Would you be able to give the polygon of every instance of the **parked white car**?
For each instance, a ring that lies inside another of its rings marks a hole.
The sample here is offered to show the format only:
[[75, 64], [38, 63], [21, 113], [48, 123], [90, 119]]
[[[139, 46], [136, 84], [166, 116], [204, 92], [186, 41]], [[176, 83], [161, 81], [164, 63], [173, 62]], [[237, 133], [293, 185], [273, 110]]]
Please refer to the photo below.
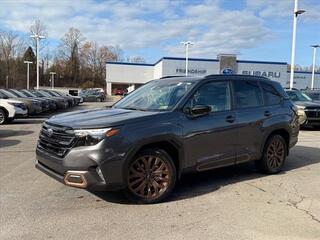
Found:
[[12, 99], [0, 99], [0, 125], [5, 123], [8, 122], [12, 121], [16, 118], [25, 117], [28, 115], [28, 111], [26, 106], [23, 102]]

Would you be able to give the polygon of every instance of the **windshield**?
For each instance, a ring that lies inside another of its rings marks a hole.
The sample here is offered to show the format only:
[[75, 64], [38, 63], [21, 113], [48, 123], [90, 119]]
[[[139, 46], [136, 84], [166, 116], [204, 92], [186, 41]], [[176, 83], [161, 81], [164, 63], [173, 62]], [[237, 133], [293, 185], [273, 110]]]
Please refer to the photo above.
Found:
[[194, 81], [177, 81], [155, 80], [157, 81], [152, 81], [134, 91], [121, 100], [115, 104], [113, 108], [131, 109], [135, 110], [154, 111], [167, 111], [173, 108], [178, 102], [181, 99], [194, 83]]
[[32, 94], [32, 93], [25, 90], [22, 90], [25, 95], [29, 97], [38, 97], [36, 95]]
[[5, 90], [2, 90], [2, 93], [8, 97], [11, 98], [16, 98], [19, 97], [10, 92]]
[[46, 97], [46, 96], [39, 92], [40, 91], [31, 90], [32, 93], [38, 97]]
[[17, 96], [20, 97], [26, 98], [27, 96], [26, 95], [22, 93], [17, 90], [11, 89], [10, 92], [11, 92]]
[[299, 91], [287, 91], [288, 97], [289, 95], [290, 100], [295, 101], [312, 101], [312, 99], [310, 97], [303, 93]]

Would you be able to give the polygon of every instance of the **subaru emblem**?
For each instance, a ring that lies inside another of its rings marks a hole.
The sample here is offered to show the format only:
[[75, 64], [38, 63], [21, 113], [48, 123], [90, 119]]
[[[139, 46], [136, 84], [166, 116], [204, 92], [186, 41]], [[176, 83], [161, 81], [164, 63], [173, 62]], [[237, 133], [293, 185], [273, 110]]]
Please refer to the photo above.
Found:
[[53, 135], [53, 130], [52, 129], [48, 129], [47, 131], [47, 135], [50, 137], [54, 136]]

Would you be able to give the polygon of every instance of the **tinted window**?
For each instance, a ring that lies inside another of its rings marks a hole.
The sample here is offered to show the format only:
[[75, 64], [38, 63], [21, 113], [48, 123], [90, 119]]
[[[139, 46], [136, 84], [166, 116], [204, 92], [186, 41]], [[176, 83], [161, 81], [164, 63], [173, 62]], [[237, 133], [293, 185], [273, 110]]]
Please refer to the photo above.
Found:
[[260, 83], [263, 90], [264, 98], [266, 106], [267, 105], [275, 105], [280, 104], [281, 100], [281, 97], [277, 91], [269, 84], [261, 82], [262, 83]]
[[237, 107], [240, 108], [244, 108], [262, 106], [263, 104], [261, 91], [259, 86], [256, 82], [250, 81], [234, 81], [235, 98]]
[[229, 110], [231, 109], [230, 92], [230, 87], [228, 82], [212, 82], [204, 85], [199, 88], [194, 95], [191, 100], [191, 106], [200, 105], [206, 105], [211, 107], [212, 112]]

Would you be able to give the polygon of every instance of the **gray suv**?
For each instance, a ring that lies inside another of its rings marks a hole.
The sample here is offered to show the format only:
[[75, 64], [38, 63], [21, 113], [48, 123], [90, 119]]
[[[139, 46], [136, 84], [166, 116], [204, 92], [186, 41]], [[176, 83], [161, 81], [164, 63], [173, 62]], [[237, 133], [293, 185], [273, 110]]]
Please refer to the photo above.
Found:
[[75, 111], [54, 116], [45, 122], [41, 131], [36, 151], [36, 167], [53, 178], [69, 186], [97, 190], [124, 190], [129, 198], [139, 203], [155, 203], [163, 200], [171, 193], [182, 174], [193, 171], [198, 172], [251, 161], [255, 162], [258, 169], [267, 174], [273, 174], [280, 171], [290, 150], [298, 140], [299, 126], [297, 110], [279, 83], [260, 77], [241, 75], [212, 75], [204, 77], [171, 77], [151, 81], [123, 98], [110, 109], [98, 109]]

